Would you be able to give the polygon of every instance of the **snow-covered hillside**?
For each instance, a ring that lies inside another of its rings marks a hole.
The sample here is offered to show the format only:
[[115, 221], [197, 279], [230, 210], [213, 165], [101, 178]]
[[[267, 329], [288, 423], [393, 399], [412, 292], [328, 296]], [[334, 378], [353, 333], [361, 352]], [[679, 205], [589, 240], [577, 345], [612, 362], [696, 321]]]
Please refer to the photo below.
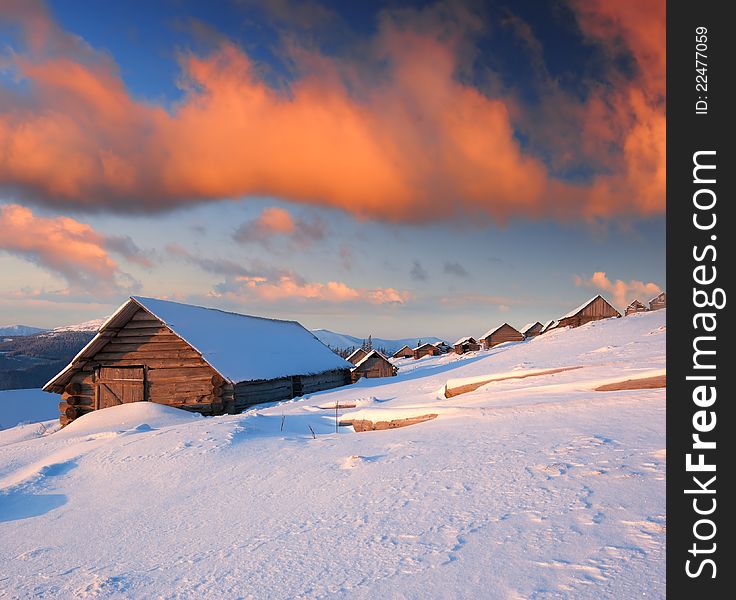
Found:
[[[0, 553], [3, 557], [0, 597], [195, 598], [604, 598], [665, 597], [665, 389], [595, 392], [602, 384], [665, 373], [665, 310], [555, 331], [530, 341], [503, 345], [486, 352], [398, 361], [399, 377], [372, 380], [232, 416], [205, 418], [145, 402], [91, 413], [58, 432], [16, 428], [0, 432]], [[357, 406], [340, 411], [340, 418], [382, 420], [433, 413], [437, 419], [405, 428], [354, 434], [347, 426], [334, 433], [334, 403]], [[444, 388], [497, 378], [473, 391], [446, 399]]]
[[32, 335], [46, 331], [47, 329], [23, 325], [10, 325], [8, 326], [0, 326], [0, 337], [9, 336], [25, 336]]
[[[332, 348], [338, 349], [344, 349], [354, 347], [361, 347], [365, 340], [351, 335], [333, 332], [325, 329], [316, 329], [311, 332], [321, 341]], [[411, 347], [416, 347], [418, 341], [433, 343], [443, 341], [438, 338], [430, 336], [419, 338], [388, 339], [380, 338], [372, 338], [372, 343], [374, 348], [382, 348], [391, 353], [395, 352], [407, 345]]]

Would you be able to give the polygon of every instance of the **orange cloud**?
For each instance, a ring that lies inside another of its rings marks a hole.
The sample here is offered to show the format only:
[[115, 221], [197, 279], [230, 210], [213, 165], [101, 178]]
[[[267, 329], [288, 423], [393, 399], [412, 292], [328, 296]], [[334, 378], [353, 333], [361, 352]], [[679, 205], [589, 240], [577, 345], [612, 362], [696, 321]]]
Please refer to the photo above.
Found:
[[637, 280], [631, 280], [628, 282], [618, 279], [614, 283], [609, 279], [605, 272], [600, 271], [595, 273], [588, 279], [584, 279], [578, 276], [574, 277], [576, 285], [581, 286], [592, 287], [611, 295], [615, 304], [621, 307], [626, 307], [629, 303], [635, 299], [646, 301], [660, 292], [661, 288], [656, 284], [652, 282], [645, 283]]
[[[30, 209], [14, 204], [0, 206], [0, 251], [4, 251], [32, 261], [47, 269], [64, 277], [74, 289], [93, 289], [102, 294], [116, 290], [128, 276], [121, 272], [117, 264], [110, 256], [106, 248], [109, 239], [94, 230], [91, 226], [67, 217], [41, 217], [33, 214]], [[113, 238], [118, 242], [122, 238]], [[133, 243], [126, 239], [124, 243]]]
[[316, 217], [310, 220], [303, 218], [294, 219], [287, 210], [276, 207], [269, 207], [264, 209], [258, 217], [241, 225], [234, 231], [233, 238], [240, 243], [258, 242], [269, 248], [271, 237], [276, 236], [286, 236], [298, 247], [303, 247], [324, 238], [326, 234], [326, 227], [320, 219]]
[[282, 301], [286, 300], [305, 301], [318, 301], [334, 303], [363, 302], [376, 305], [389, 304], [403, 304], [410, 300], [410, 293], [392, 288], [379, 288], [373, 289], [353, 288], [342, 282], [330, 281], [326, 283], [301, 281], [292, 275], [283, 275], [274, 280], [257, 276], [238, 276], [230, 283], [220, 286], [210, 293], [215, 297], [226, 297], [244, 300]]
[[[12, 2], [8, 14], [24, 27], [28, 43], [25, 54], [10, 57], [34, 101], [11, 103], [0, 113], [0, 184], [55, 204], [110, 208], [116, 210], [161, 210], [183, 203], [253, 195], [266, 195], [342, 209], [357, 216], [395, 221], [419, 221], [461, 214], [480, 214], [503, 220], [511, 216], [605, 216], [624, 213], [650, 213], [663, 211], [663, 111], [638, 84], [599, 104], [613, 104], [615, 131], [609, 137], [623, 149], [618, 173], [596, 179], [591, 187], [575, 186], [552, 178], [542, 160], [524, 152], [516, 139], [511, 115], [519, 110], [510, 98], [489, 97], [456, 77], [461, 68], [462, 40], [469, 23], [450, 20], [437, 7], [383, 13], [376, 36], [365, 48], [366, 63], [388, 65], [377, 77], [373, 67], [328, 57], [294, 46], [289, 51], [302, 76], [290, 83], [288, 96], [262, 82], [249, 56], [227, 41], [208, 56], [183, 55], [181, 61], [185, 98], [170, 110], [131, 98], [110, 59], [87, 48], [57, 28], [40, 4], [33, 10], [16, 8], [24, 3]], [[619, 41], [646, 60], [652, 51], [635, 22], [608, 15], [604, 2], [589, 8], [580, 2], [581, 26], [588, 35], [604, 44]], [[282, 215], [270, 214], [271, 227], [287, 227]], [[597, 119], [586, 117], [584, 125], [594, 136]], [[588, 112], [595, 116], [595, 101]]]

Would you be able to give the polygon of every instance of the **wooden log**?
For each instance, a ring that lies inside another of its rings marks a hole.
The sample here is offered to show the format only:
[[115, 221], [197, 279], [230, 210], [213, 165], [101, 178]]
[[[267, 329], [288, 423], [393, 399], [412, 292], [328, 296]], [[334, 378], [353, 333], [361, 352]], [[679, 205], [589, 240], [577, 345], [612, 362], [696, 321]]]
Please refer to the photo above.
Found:
[[129, 322], [134, 321], [140, 322], [141, 321], [154, 321], [160, 323], [161, 321], [148, 312], [144, 310], [140, 310], [131, 317]]
[[212, 367], [200, 364], [199, 365], [180, 368], [167, 367], [159, 368], [149, 368], [147, 375], [148, 381], [151, 382], [176, 381], [205, 381], [212, 385]]
[[74, 381], [66, 385], [65, 392], [71, 395], [79, 394], [81, 390], [81, 386], [80, 382]]
[[116, 335], [117, 338], [132, 337], [166, 336], [176, 339], [181, 339], [166, 328], [160, 325], [153, 326], [136, 324], [130, 323], [125, 329], [121, 329]]
[[114, 361], [132, 359], [139, 359], [144, 362], [150, 359], [199, 359], [200, 355], [192, 350], [179, 350], [154, 351], [137, 351], [125, 352], [109, 351], [103, 350], [95, 355], [95, 360], [103, 361]]
[[212, 375], [211, 380], [213, 386], [220, 386], [225, 385], [226, 381], [225, 380], [222, 376], [217, 373], [216, 373]]
[[159, 352], [188, 350], [193, 351], [193, 349], [182, 341], [170, 340], [159, 341], [154, 337], [149, 340], [140, 342], [130, 342], [131, 338], [112, 338], [109, 342], [102, 350], [108, 352], [119, 352], [146, 351], [150, 352], [155, 351]]
[[[207, 364], [200, 358], [173, 358], [171, 359], [145, 359], [145, 365], [152, 369], [170, 369], [192, 367], [207, 367]], [[114, 366], [118, 367], [129, 366], [141, 366], [144, 361], [140, 358], [127, 358], [123, 359], [115, 359]]]
[[71, 419], [75, 419], [82, 415], [93, 411], [77, 406], [68, 406], [65, 411], [66, 416]]
[[71, 419], [65, 415], [63, 414], [59, 417], [60, 424], [62, 428], [69, 424], [73, 419]]
[[59, 410], [61, 413], [65, 413], [66, 410], [69, 406], [70, 405], [66, 402], [61, 402], [58, 404]]

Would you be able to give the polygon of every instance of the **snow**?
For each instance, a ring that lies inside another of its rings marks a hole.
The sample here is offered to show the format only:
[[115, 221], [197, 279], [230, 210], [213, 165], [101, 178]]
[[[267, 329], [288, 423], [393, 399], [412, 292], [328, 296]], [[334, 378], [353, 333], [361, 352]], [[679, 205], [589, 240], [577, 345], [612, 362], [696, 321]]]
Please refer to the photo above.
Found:
[[7, 429], [22, 423], [34, 423], [58, 418], [59, 414], [58, 403], [60, 398], [48, 394], [39, 389], [22, 389], [18, 390], [0, 390], [0, 429]]
[[467, 336], [462, 338], [461, 338], [454, 342], [453, 346], [461, 345], [473, 339], [472, 336]]
[[[594, 392], [597, 383], [645, 376], [665, 371], [666, 309], [630, 319], [610, 319], [469, 355], [446, 355], [402, 363], [400, 374], [389, 379], [361, 379], [357, 384], [251, 410], [240, 415], [205, 418], [151, 404], [128, 405], [87, 415], [61, 431], [19, 436], [20, 427], [0, 432], [0, 553], [5, 559], [0, 589], [12, 597], [193, 598], [520, 598], [665, 597], [665, 389]], [[343, 427], [335, 434], [334, 410], [322, 410], [338, 403], [357, 405], [340, 411], [340, 418], [390, 419], [434, 413], [437, 419], [406, 428], [362, 433]], [[473, 391], [446, 400], [442, 392], [448, 381], [524, 374], [571, 367], [578, 369], [491, 382]]]
[[109, 318], [105, 318], [95, 319], [72, 325], [57, 327], [52, 330], [52, 332], [80, 331], [97, 332], [101, 327]]
[[388, 362], [388, 358], [386, 357], [378, 351], [376, 350], [372, 350], [369, 352], [361, 359], [356, 363], [355, 364], [355, 368], [359, 367], [362, 363], [366, 362], [370, 357], [374, 356], [378, 356], [382, 358]]
[[351, 364], [334, 353], [311, 333], [295, 321], [285, 321], [244, 315], [152, 298], [134, 297], [132, 298], [161, 320], [173, 331], [200, 352], [205, 360], [227, 379], [234, 382], [276, 378], [294, 375], [308, 375], [336, 369], [352, 368]]
[[538, 323], [536, 320], [535, 322], [531, 322], [526, 324], [520, 329], [518, 331], [523, 334], [526, 335], [529, 330], [530, 329]]

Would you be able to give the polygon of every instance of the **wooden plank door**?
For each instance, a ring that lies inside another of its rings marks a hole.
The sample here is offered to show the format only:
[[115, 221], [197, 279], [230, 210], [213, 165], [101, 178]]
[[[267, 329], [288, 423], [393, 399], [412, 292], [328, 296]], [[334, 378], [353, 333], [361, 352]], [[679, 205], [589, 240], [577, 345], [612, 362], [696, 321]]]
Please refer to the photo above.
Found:
[[97, 408], [101, 409], [126, 403], [145, 401], [145, 373], [143, 367], [99, 367], [97, 382]]

